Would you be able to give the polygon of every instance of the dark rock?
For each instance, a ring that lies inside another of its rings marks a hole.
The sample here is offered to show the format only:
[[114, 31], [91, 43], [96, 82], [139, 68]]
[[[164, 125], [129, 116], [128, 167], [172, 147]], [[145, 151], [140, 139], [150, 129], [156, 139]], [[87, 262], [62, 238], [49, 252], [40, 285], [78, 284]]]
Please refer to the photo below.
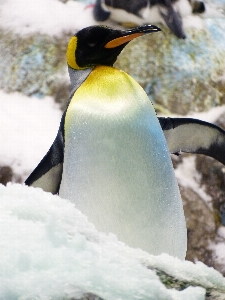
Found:
[[215, 241], [216, 233], [216, 223], [214, 218], [212, 212], [206, 204], [192, 189], [188, 188], [180, 187], [184, 207], [184, 211], [187, 225], [187, 232], [188, 242], [186, 259], [194, 262], [198, 260], [203, 262], [209, 266], [213, 266], [212, 251], [209, 249], [210, 243]]
[[7, 166], [1, 166], [0, 164], [0, 184], [6, 185], [8, 181], [9, 182], [12, 181], [13, 175], [13, 171], [11, 167]]

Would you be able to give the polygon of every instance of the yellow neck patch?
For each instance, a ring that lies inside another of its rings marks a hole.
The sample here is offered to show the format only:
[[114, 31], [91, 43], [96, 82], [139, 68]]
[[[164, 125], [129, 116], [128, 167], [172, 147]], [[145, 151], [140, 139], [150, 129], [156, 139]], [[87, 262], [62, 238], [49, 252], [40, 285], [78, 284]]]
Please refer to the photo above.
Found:
[[77, 46], [77, 37], [75, 36], [73, 36], [70, 40], [68, 44], [66, 56], [67, 58], [67, 62], [70, 67], [77, 70], [82, 69], [84, 68], [79, 67], [76, 62], [76, 58], [75, 53]]

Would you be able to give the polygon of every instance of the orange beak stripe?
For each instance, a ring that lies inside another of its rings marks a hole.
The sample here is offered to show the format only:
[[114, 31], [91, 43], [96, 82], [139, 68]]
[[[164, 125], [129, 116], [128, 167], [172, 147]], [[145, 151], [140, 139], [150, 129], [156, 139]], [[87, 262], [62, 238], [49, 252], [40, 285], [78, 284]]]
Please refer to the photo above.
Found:
[[104, 47], [107, 48], [114, 48], [130, 41], [137, 37], [138, 37], [144, 34], [145, 33], [133, 33], [133, 34], [120, 37], [112, 40], [107, 43]]

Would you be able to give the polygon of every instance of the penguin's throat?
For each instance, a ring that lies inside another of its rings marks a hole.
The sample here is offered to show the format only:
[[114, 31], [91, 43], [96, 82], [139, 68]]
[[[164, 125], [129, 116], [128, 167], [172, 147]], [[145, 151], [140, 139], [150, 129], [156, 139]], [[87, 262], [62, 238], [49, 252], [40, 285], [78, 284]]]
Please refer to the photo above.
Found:
[[79, 87], [86, 79], [91, 72], [92, 72], [93, 68], [90, 68], [82, 70], [76, 70], [68, 66], [68, 70], [71, 84], [71, 91], [74, 95], [74, 93]]
[[152, 106], [145, 92], [136, 81], [132, 79], [129, 75], [122, 71], [112, 67], [100, 66], [96, 66], [90, 73], [90, 69], [85, 73], [86, 78], [76, 91], [71, 100], [67, 114], [68, 116], [70, 111], [84, 112], [92, 116], [97, 115], [103, 117], [121, 115], [129, 113], [133, 114], [142, 106]]

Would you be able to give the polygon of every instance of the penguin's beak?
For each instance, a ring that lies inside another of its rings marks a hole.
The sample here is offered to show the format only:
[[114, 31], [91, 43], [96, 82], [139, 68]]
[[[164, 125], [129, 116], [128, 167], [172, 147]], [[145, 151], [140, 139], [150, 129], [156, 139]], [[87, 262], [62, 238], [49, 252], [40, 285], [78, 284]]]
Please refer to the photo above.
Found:
[[120, 36], [114, 38], [105, 44], [104, 48], [115, 48], [122, 45], [127, 43], [136, 38], [145, 34], [161, 31], [161, 29], [154, 25], [146, 25], [144, 26], [140, 26], [133, 29], [124, 31], [120, 31]]

